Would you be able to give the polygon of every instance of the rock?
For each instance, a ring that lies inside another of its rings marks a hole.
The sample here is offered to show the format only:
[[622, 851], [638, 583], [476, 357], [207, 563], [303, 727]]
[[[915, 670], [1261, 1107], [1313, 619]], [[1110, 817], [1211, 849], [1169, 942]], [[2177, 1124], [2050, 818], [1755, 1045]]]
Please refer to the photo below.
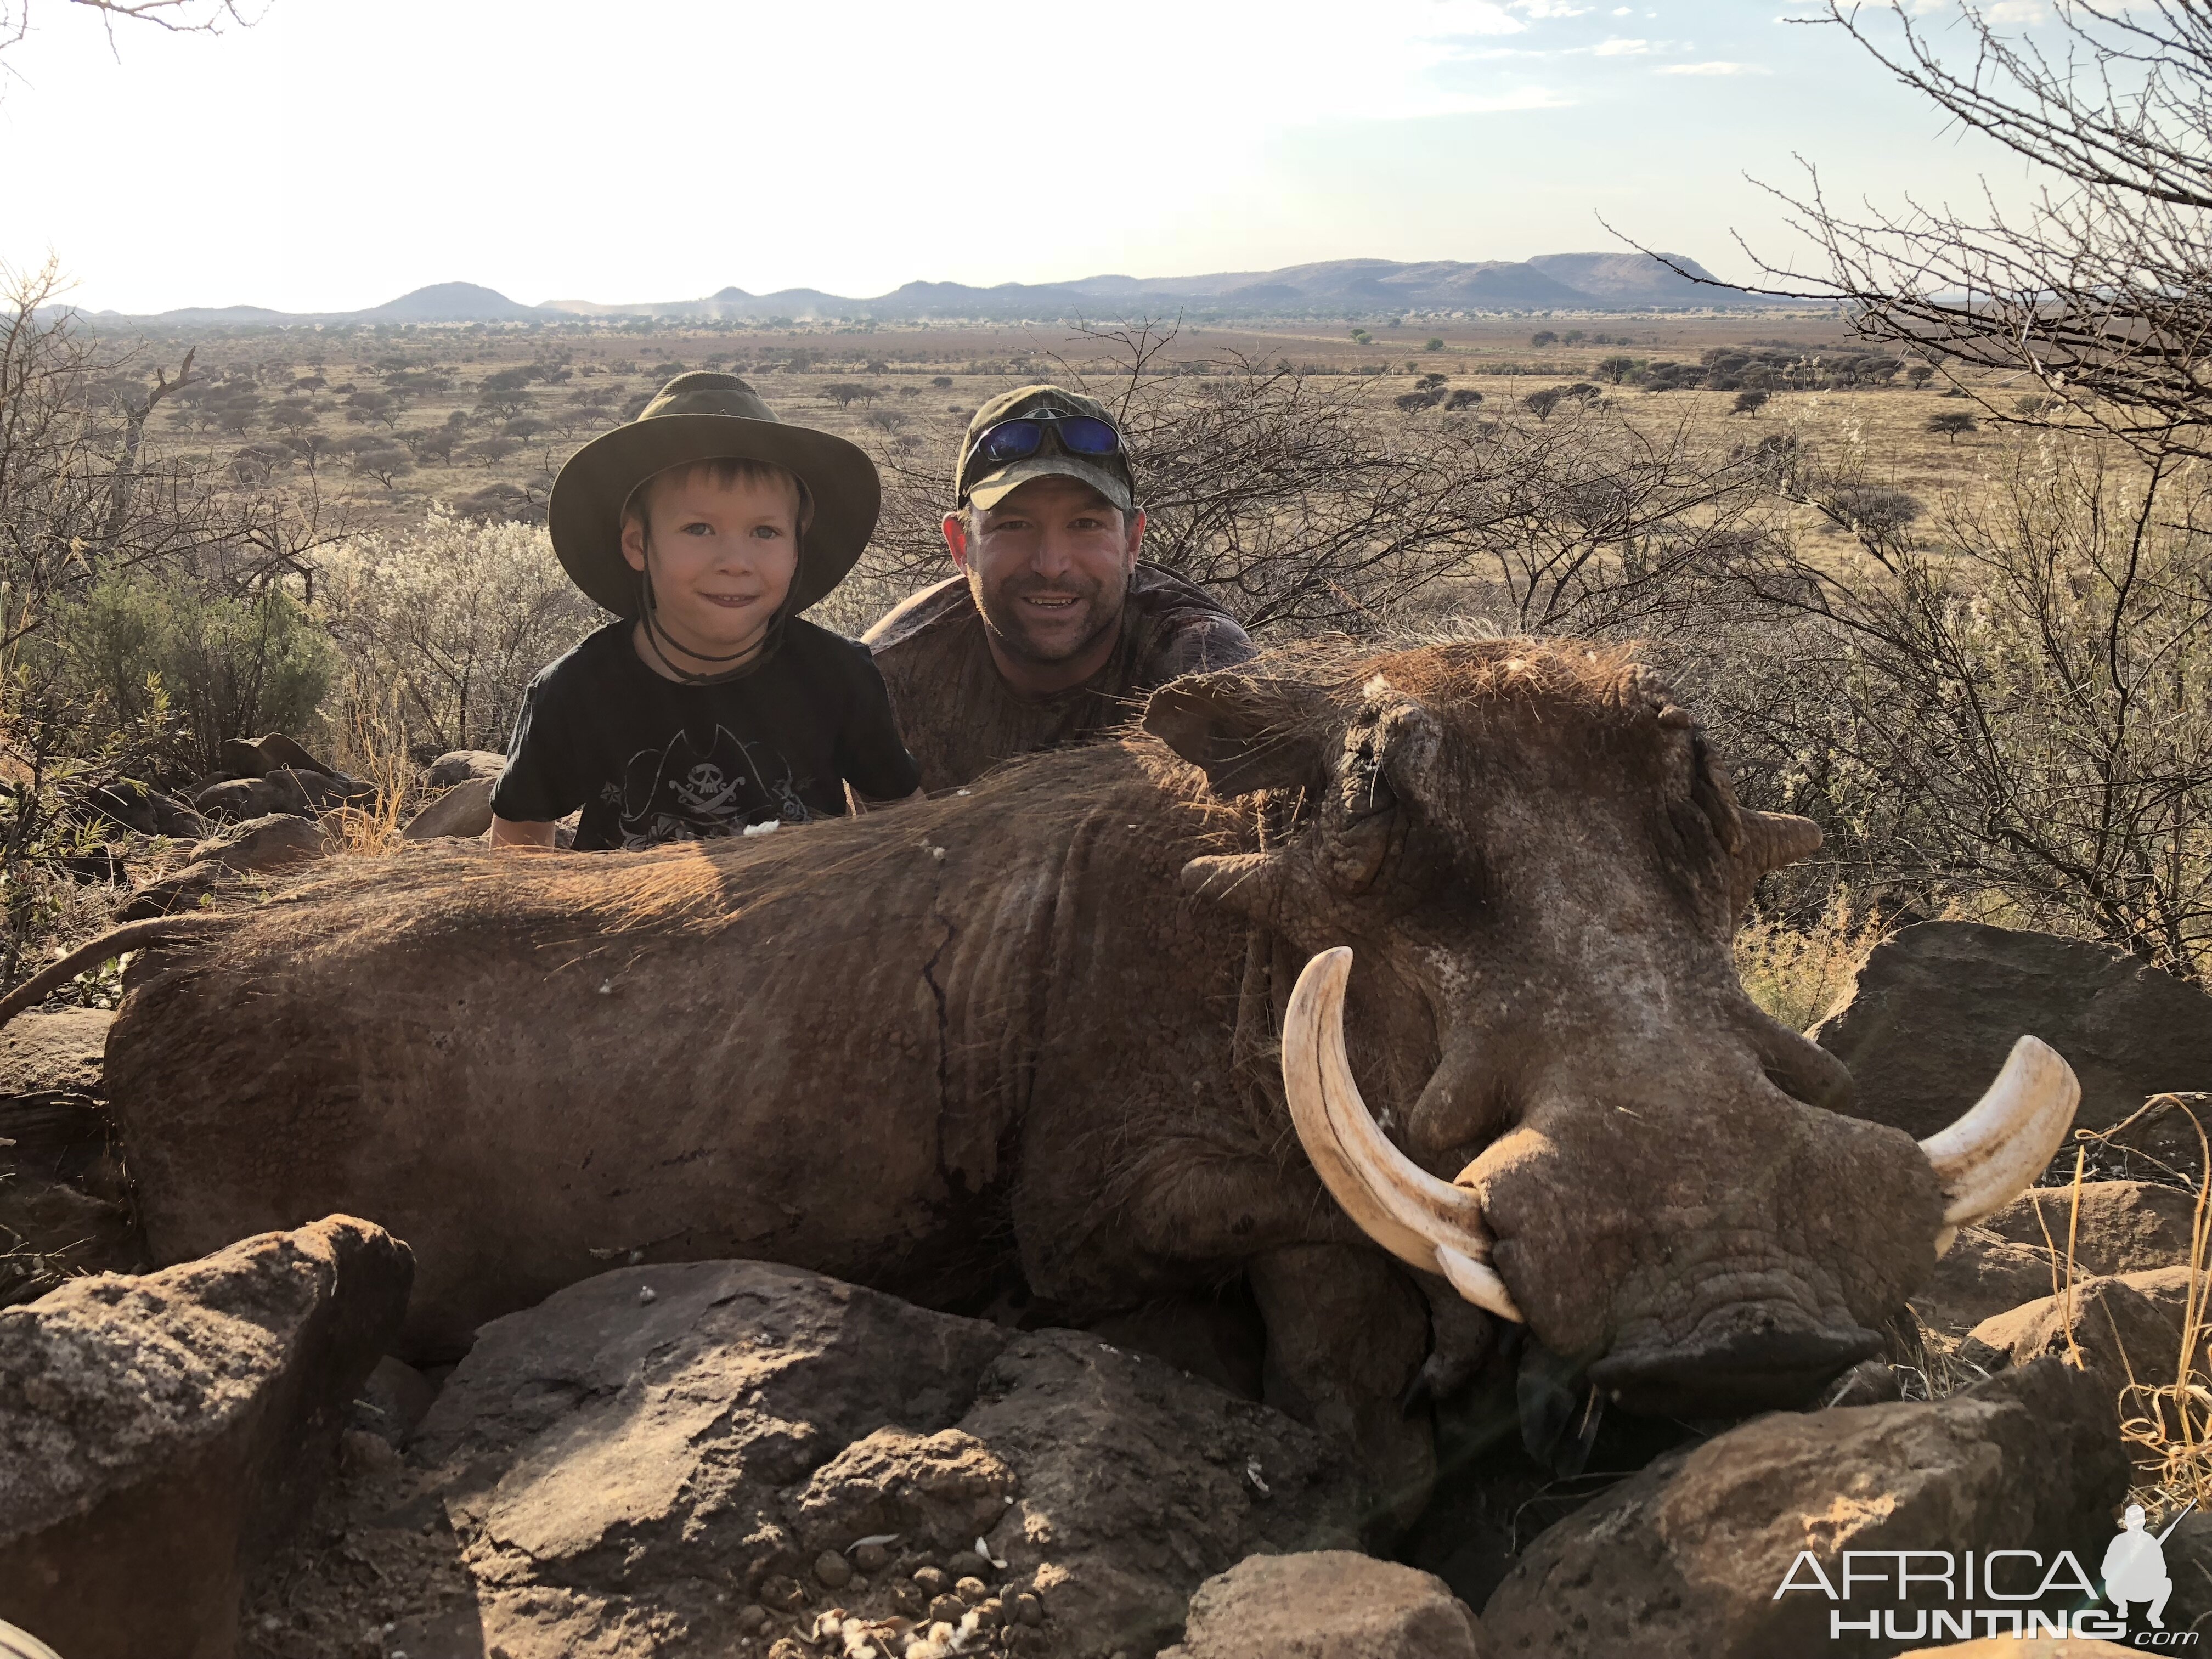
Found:
[[1826, 1403], [1828, 1407], [1867, 1405], [1900, 1399], [1901, 1387], [1896, 1370], [1887, 1360], [1877, 1358], [1860, 1362], [1830, 1386]]
[[401, 831], [402, 837], [410, 840], [444, 837], [477, 838], [489, 832], [492, 820], [492, 800], [496, 778], [476, 778], [456, 784], [421, 811]]
[[2068, 1297], [2048, 1296], [1995, 1316], [1975, 1327], [1960, 1349], [1960, 1358], [1993, 1371], [2028, 1364], [2042, 1355], [2064, 1356], [2077, 1346], [2085, 1364], [2117, 1389], [2132, 1377], [2146, 1385], [2172, 1382], [2179, 1357], [2182, 1314], [2190, 1287], [2191, 1269], [2185, 1266], [2078, 1281]]
[[[114, 1016], [111, 1010], [64, 1007], [50, 1012], [27, 1011], [0, 1030], [0, 1102], [4, 1111], [27, 1102], [61, 1096], [87, 1105], [101, 1100], [100, 1079], [107, 1030]], [[0, 1129], [0, 1133], [14, 1133], [14, 1129]]]
[[191, 863], [135, 890], [114, 915], [118, 922], [142, 920], [200, 908], [224, 888], [236, 884], [236, 878], [219, 863], [210, 860]]
[[1936, 921], [1906, 927], [1875, 948], [1861, 969], [1850, 1001], [1810, 1034], [1851, 1069], [1856, 1102], [1842, 1109], [1924, 1138], [1950, 1123], [1981, 1097], [2020, 1035], [2033, 1034], [2057, 1049], [2072, 1066], [2083, 1088], [2077, 1127], [2100, 1129], [2118, 1123], [2158, 1091], [2212, 1090], [2212, 997], [2134, 958], [2088, 942], [1965, 922]]
[[365, 804], [374, 800], [377, 793], [374, 785], [340, 774], [329, 774], [301, 769], [282, 769], [271, 771], [262, 780], [264, 784], [297, 792], [313, 811], [326, 811], [350, 804]]
[[833, 1550], [823, 1552], [816, 1559], [813, 1571], [816, 1579], [825, 1587], [833, 1589], [842, 1589], [851, 1583], [854, 1576], [853, 1569], [842, 1555]]
[[1291, 1555], [1257, 1555], [1206, 1581], [1190, 1601], [1188, 1628], [1181, 1644], [1165, 1650], [1160, 1659], [1476, 1659], [1486, 1651], [1474, 1613], [1432, 1574], [1350, 1552], [1329, 1551]]
[[422, 781], [425, 787], [443, 790], [472, 780], [496, 780], [504, 770], [507, 757], [500, 752], [478, 750], [454, 750], [440, 755], [426, 770]]
[[2163, 1618], [2167, 1629], [2192, 1630], [2199, 1633], [2196, 1650], [2202, 1652], [2204, 1636], [2212, 1633], [2212, 1516], [2198, 1508], [2181, 1516], [2163, 1543], [2163, 1556], [2173, 1590]]
[[338, 849], [339, 841], [316, 821], [285, 814], [275, 814], [243, 822], [195, 845], [191, 854], [194, 863], [212, 862], [234, 875], [258, 874], [292, 868], [319, 860]]
[[2041, 1253], [1969, 1228], [1964, 1229], [1921, 1288], [1908, 1299], [1908, 1304], [1927, 1328], [1949, 1335], [1966, 1333], [1991, 1316], [2053, 1293], [2053, 1264]]
[[243, 778], [262, 778], [278, 769], [293, 769], [330, 776], [338, 775], [334, 769], [319, 760], [296, 741], [282, 733], [268, 733], [257, 739], [227, 739], [221, 744], [217, 758], [222, 768]]
[[376, 1436], [392, 1446], [401, 1446], [428, 1413], [439, 1391], [420, 1371], [388, 1354], [380, 1358], [354, 1400], [351, 1420], [356, 1428]]
[[2068, 1249], [2069, 1224], [2073, 1226], [2073, 1253], [2077, 1273], [2093, 1276], [2121, 1274], [2183, 1264], [2188, 1261], [2196, 1205], [2195, 1195], [2180, 1188], [2137, 1181], [2083, 1182], [2076, 1218], [2071, 1187], [2037, 1188], [1979, 1224], [1987, 1231], [2040, 1253], [2050, 1244], [2062, 1258]]
[[274, 873], [317, 861], [339, 850], [340, 840], [313, 817], [278, 811], [239, 823], [193, 847], [191, 864], [139, 890], [118, 913], [118, 920], [130, 921], [191, 909], [236, 878]]
[[144, 1264], [143, 1243], [129, 1203], [129, 1186], [100, 1080], [110, 1011], [76, 1008], [25, 1012], [0, 1032], [0, 1307], [40, 1296], [73, 1273], [134, 1270]]
[[296, 771], [283, 770], [262, 778], [234, 780], [216, 783], [197, 792], [193, 804], [201, 813], [228, 822], [255, 818], [274, 813], [310, 816], [315, 808]]
[[73, 797], [73, 805], [97, 817], [143, 835], [173, 837], [198, 836], [204, 833], [204, 822], [186, 803], [134, 780], [118, 780], [84, 787]]
[[[380, 1606], [466, 1605], [471, 1650], [531, 1659], [615, 1649], [611, 1629], [690, 1629], [695, 1640], [659, 1649], [672, 1656], [723, 1655], [738, 1608], [756, 1603], [775, 1615], [763, 1637], [800, 1638], [830, 1600], [864, 1620], [923, 1614], [942, 1596], [952, 1626], [994, 1598], [1036, 1597], [1055, 1651], [1085, 1652], [1103, 1631], [1134, 1659], [1175, 1638], [1196, 1584], [1255, 1550], [1340, 1546], [1353, 1537], [1367, 1495], [1335, 1445], [1277, 1412], [1074, 1332], [1023, 1332], [922, 1310], [889, 1296], [770, 1263], [714, 1261], [623, 1267], [561, 1291], [537, 1308], [487, 1323], [408, 1444], [409, 1498], [382, 1486], [335, 1489], [310, 1531], [342, 1537], [368, 1568], [302, 1548], [264, 1573], [258, 1607], [300, 1613], [299, 1585], [316, 1583], [309, 1636], [330, 1647], [378, 1620]], [[881, 1572], [832, 1587], [830, 1556], [875, 1534], [897, 1534]], [[975, 1575], [983, 1601], [972, 1607], [938, 1563], [972, 1548], [979, 1534], [1008, 1565]], [[401, 1617], [388, 1645], [439, 1652], [453, 1633], [429, 1613]], [[415, 1526], [446, 1516], [433, 1577]], [[1254, 1461], [1267, 1469], [1268, 1497], [1244, 1478]]]
[[2047, 1361], [2011, 1371], [1941, 1400], [1763, 1416], [1694, 1447], [1669, 1453], [1540, 1534], [1484, 1607], [1485, 1654], [1528, 1654], [1559, 1659], [1634, 1653], [1641, 1659], [1767, 1659], [1767, 1656], [1886, 1651], [1894, 1645], [1831, 1639], [1830, 1615], [1942, 1608], [1940, 1585], [1916, 1605], [1863, 1579], [1849, 1607], [1814, 1590], [1777, 1595], [1784, 1582], [1812, 1583], [1798, 1559], [1807, 1551], [1832, 1586], [1840, 1582], [1843, 1551], [1960, 1550], [2101, 1551], [2130, 1477], [2104, 1380]]
[[156, 1653], [221, 1659], [234, 1651], [242, 1579], [297, 1523], [333, 1457], [347, 1403], [400, 1325], [413, 1267], [406, 1248], [367, 1222], [337, 1216], [293, 1232], [262, 1235], [209, 1257], [146, 1276], [77, 1278], [30, 1305], [0, 1311], [0, 1616], [36, 1632], [74, 1659], [142, 1659]]

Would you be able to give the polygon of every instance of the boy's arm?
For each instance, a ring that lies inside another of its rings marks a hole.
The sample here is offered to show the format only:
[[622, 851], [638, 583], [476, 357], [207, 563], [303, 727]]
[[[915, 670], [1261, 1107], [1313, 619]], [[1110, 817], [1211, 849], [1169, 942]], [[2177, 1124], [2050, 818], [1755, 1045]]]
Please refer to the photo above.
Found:
[[494, 815], [489, 833], [490, 844], [495, 847], [507, 847], [550, 850], [556, 847], [556, 823], [552, 821], [538, 822], [510, 820]]
[[541, 673], [526, 692], [509, 747], [509, 759], [494, 788], [492, 822], [488, 839], [493, 847], [550, 850], [556, 847], [556, 822], [581, 798], [570, 763], [574, 722], [549, 671]]
[[861, 647], [855, 666], [857, 671], [838, 747], [838, 761], [853, 809], [902, 803], [922, 797], [920, 769], [902, 742], [884, 683], [871, 656]]

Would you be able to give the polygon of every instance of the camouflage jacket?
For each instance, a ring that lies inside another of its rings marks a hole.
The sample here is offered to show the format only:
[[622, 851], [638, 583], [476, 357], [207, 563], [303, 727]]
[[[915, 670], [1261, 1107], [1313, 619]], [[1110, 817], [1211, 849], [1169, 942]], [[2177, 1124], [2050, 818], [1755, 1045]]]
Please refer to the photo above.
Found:
[[990, 653], [985, 628], [964, 577], [955, 576], [909, 597], [877, 622], [864, 636], [890, 693], [894, 716], [906, 746], [921, 767], [923, 787], [932, 793], [966, 784], [1002, 760], [1086, 740], [1139, 713], [1148, 692], [1181, 674], [1229, 667], [1253, 657], [1256, 648], [1231, 615], [1205, 591], [1162, 568], [1139, 561], [1131, 578], [1115, 653], [1098, 673], [1068, 690], [1042, 697], [1025, 696], [1006, 684]]

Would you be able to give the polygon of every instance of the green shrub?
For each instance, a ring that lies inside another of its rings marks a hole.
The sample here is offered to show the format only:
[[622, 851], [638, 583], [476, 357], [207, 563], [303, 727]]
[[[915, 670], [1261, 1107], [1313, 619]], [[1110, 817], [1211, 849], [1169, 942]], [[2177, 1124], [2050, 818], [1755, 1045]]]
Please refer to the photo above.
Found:
[[336, 666], [336, 652], [321, 626], [300, 601], [279, 585], [233, 596], [184, 574], [151, 579], [143, 572], [110, 574], [67, 613], [63, 631], [70, 674], [88, 700], [104, 705], [118, 727], [141, 724], [152, 714], [157, 689], [185, 723], [184, 753], [200, 771], [213, 770], [223, 740], [277, 730], [297, 736], [309, 732]]

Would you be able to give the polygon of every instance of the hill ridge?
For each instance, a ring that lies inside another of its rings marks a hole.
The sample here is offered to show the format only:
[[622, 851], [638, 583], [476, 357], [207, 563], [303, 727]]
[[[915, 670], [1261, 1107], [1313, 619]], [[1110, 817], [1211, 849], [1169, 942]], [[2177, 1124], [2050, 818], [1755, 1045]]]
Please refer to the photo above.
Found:
[[1702, 266], [1685, 256], [1584, 252], [1538, 255], [1526, 260], [1404, 261], [1358, 258], [1305, 263], [1268, 270], [1223, 271], [1154, 279], [1107, 274], [1046, 284], [1009, 283], [984, 287], [918, 278], [872, 298], [841, 296], [810, 288], [756, 295], [732, 285], [698, 299], [623, 304], [562, 299], [526, 306], [493, 289], [459, 280], [426, 285], [377, 307], [342, 313], [289, 313], [257, 307], [186, 307], [155, 313], [145, 319], [176, 323], [480, 322], [628, 317], [793, 322], [831, 318], [890, 320], [1059, 319], [1131, 309], [1200, 311], [1212, 317], [1273, 318], [1542, 310], [1630, 311], [1773, 304], [1771, 300], [1702, 285], [1668, 266], [1711, 280]]

